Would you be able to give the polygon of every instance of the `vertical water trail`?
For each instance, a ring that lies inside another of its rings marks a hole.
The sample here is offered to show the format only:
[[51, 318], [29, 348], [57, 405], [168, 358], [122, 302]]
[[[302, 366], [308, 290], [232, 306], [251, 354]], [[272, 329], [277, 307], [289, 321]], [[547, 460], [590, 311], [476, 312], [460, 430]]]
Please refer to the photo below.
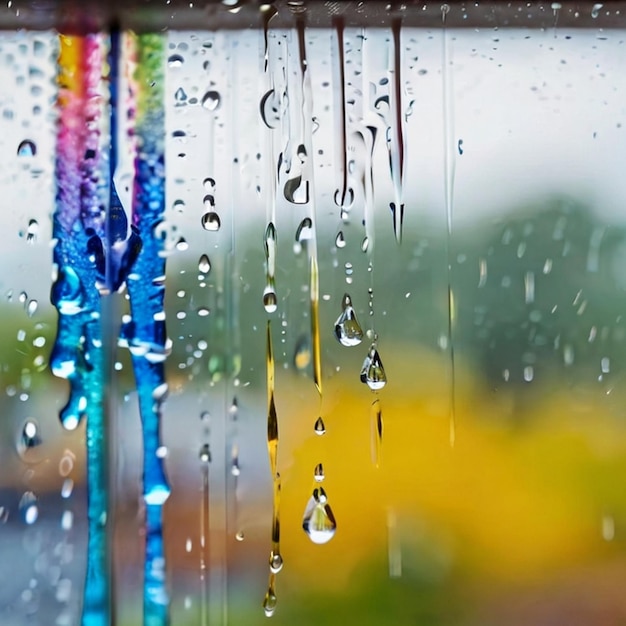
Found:
[[135, 120], [135, 134], [137, 146], [132, 214], [134, 228], [143, 243], [127, 282], [130, 301], [131, 319], [123, 330], [131, 352], [139, 401], [143, 438], [143, 497], [146, 511], [145, 528], [146, 535], [144, 577], [144, 624], [151, 626], [162, 626], [168, 623], [169, 599], [165, 583], [165, 560], [162, 527], [162, 508], [170, 493], [163, 466], [163, 462], [157, 452], [161, 445], [160, 430], [162, 404], [167, 394], [164, 365], [169, 349], [166, 333], [164, 306], [164, 290], [165, 260], [159, 253], [163, 250], [163, 240], [156, 237], [154, 226], [163, 219], [165, 187], [163, 90], [164, 86], [164, 36], [156, 34], [140, 34], [134, 36], [131, 46], [134, 50], [136, 70], [132, 87], [136, 103]]
[[[312, 157], [305, 159], [303, 166], [303, 173], [310, 190], [309, 202], [310, 206], [309, 215], [311, 222], [311, 236], [307, 249], [309, 256], [309, 279], [312, 357], [314, 382], [318, 393], [321, 405], [323, 395], [321, 357], [321, 344], [319, 322], [319, 279], [317, 245], [316, 217]], [[302, 144], [305, 148], [305, 153], [310, 155], [312, 150], [313, 116], [313, 109], [311, 79], [306, 56], [305, 29], [305, 22], [299, 18], [296, 23], [297, 45], [300, 73], [300, 97], [302, 121], [301, 125], [303, 139]]]
[[209, 470], [209, 466], [211, 459], [209, 444], [205, 443], [202, 447], [200, 453], [202, 485], [202, 498], [200, 520], [200, 574], [201, 596], [201, 607], [200, 622], [201, 626], [207, 626], [208, 622], [209, 578], [209, 565], [210, 561], [209, 546], [209, 517], [210, 513]]
[[444, 178], [447, 233], [447, 286], [448, 308], [448, 339], [450, 355], [451, 381], [449, 440], [453, 448], [456, 438], [456, 373], [453, 335], [455, 319], [455, 311], [454, 294], [452, 284], [452, 254], [453, 198], [455, 167], [455, 156], [453, 143], [454, 131], [454, 119], [452, 95], [452, 71], [450, 67], [449, 45], [446, 24], [446, 16], [450, 9], [449, 5], [445, 4], [441, 6], [443, 27], [442, 38], [442, 93], [444, 118], [443, 123]]
[[274, 613], [277, 601], [275, 589], [275, 576], [281, 570], [283, 562], [280, 550], [280, 502], [281, 480], [277, 468], [277, 457], [279, 436], [278, 425], [274, 394], [275, 384], [275, 368], [271, 327], [271, 320], [267, 320], [266, 334], [266, 371], [267, 409], [267, 439], [268, 455], [273, 484], [273, 505], [271, 539], [271, 549], [269, 559], [270, 573], [267, 592], [264, 599], [263, 606], [266, 615], [270, 616]]
[[346, 105], [345, 66], [344, 49], [344, 22], [342, 18], [336, 16], [333, 20], [337, 41], [338, 94], [339, 98], [338, 109], [339, 113], [336, 117], [336, 126], [335, 133], [339, 140], [335, 143], [337, 151], [335, 159], [339, 174], [339, 180], [337, 190], [335, 194], [335, 203], [341, 210], [341, 215], [344, 219], [352, 203], [348, 195], [348, 157], [347, 134]]
[[402, 106], [402, 60], [401, 37], [401, 20], [397, 18], [392, 21], [393, 54], [392, 87], [390, 102], [391, 130], [391, 141], [388, 141], [389, 160], [394, 193], [394, 203], [391, 204], [394, 232], [397, 242], [401, 244], [404, 214], [403, 184], [405, 163], [404, 154], [404, 118]]
[[51, 299], [59, 314], [57, 334], [50, 361], [53, 374], [69, 380], [70, 396], [60, 415], [63, 426], [70, 431], [76, 429], [82, 418], [86, 416], [88, 511], [88, 553], [82, 616], [82, 626], [105, 626], [111, 623], [109, 545], [107, 529], [108, 501], [108, 476], [103, 393], [105, 380], [97, 270], [89, 251], [89, 239], [92, 235], [105, 237], [104, 214], [100, 207], [106, 204], [103, 190], [108, 186], [102, 184], [104, 164], [100, 147], [100, 111], [98, 105], [99, 87], [103, 66], [103, 43], [101, 35], [75, 36], [60, 36], [58, 81], [59, 87], [56, 174], [57, 187], [55, 212], [53, 218], [54, 260], [56, 276], [51, 292]]

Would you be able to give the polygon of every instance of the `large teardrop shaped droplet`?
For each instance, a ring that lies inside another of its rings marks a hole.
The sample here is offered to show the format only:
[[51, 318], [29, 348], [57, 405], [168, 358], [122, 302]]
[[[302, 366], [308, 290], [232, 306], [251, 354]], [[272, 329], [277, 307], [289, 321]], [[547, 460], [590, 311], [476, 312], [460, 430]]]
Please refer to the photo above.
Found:
[[387, 377], [381, 360], [375, 344], [372, 344], [368, 354], [364, 360], [360, 375], [361, 382], [367, 384], [372, 390], [376, 391], [381, 389], [387, 384]]
[[324, 422], [321, 416], [319, 416], [314, 425], [314, 430], [317, 435], [321, 436], [325, 434], [326, 430]]
[[319, 487], [314, 489], [313, 494], [308, 502], [304, 513], [303, 522], [303, 528], [306, 533], [313, 543], [320, 544], [326, 543], [334, 537], [337, 525], [332, 511], [328, 503], [326, 494], [323, 488]]
[[349, 347], [355, 346], [361, 343], [363, 336], [363, 331], [359, 323], [354, 310], [350, 296], [345, 294], [342, 301], [342, 312], [336, 322], [334, 331], [337, 339], [342, 345]]
[[265, 595], [263, 603], [263, 608], [266, 616], [271, 617], [274, 613], [276, 609], [277, 603], [277, 598], [275, 593], [273, 580], [272, 580]]

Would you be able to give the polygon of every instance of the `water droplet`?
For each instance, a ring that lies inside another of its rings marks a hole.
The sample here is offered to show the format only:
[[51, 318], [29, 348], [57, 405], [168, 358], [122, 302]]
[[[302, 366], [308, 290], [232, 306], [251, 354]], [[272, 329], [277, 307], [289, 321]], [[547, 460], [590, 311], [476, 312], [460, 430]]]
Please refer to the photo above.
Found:
[[238, 531], [235, 536], [235, 539], [240, 542], [243, 541], [244, 541], [245, 537], [244, 532], [242, 531]]
[[279, 553], [272, 551], [270, 552], [269, 563], [270, 571], [275, 574], [281, 571], [283, 564], [283, 558]]
[[599, 16], [599, 11], [603, 8], [603, 4], [601, 3], [597, 3], [593, 5], [591, 12], [591, 16], [594, 20], [595, 19]]
[[38, 308], [38, 301], [34, 299], [29, 301], [26, 309], [28, 317], [32, 317], [36, 312]]
[[309, 217], [305, 217], [301, 222], [297, 228], [295, 238], [298, 243], [303, 243], [304, 241], [308, 241], [313, 237], [312, 221]]
[[386, 384], [387, 380], [383, 365], [375, 344], [372, 344], [368, 354], [365, 359], [360, 373], [361, 382], [366, 383], [372, 390], [376, 391], [382, 389]]
[[271, 617], [274, 613], [276, 609], [277, 603], [277, 598], [272, 584], [271, 583], [265, 595], [263, 603], [263, 608], [266, 616]]
[[182, 87], [179, 87], [176, 91], [174, 95], [176, 102], [179, 104], [185, 103], [187, 99], [187, 95], [186, 93]]
[[335, 240], [335, 244], [337, 248], [343, 248], [346, 246], [346, 242], [342, 231], [339, 231], [337, 235]]
[[266, 287], [266, 288], [263, 294], [263, 305], [267, 313], [274, 313], [277, 309], [277, 296], [275, 291], [270, 287]]
[[205, 230], [214, 232], [219, 230], [221, 226], [221, 221], [219, 215], [215, 212], [211, 211], [204, 214], [201, 221], [202, 225]]
[[175, 246], [178, 251], [185, 251], [189, 248], [189, 244], [188, 243], [184, 237], [181, 237], [177, 242]]
[[209, 444], [205, 443], [201, 448], [200, 450], [199, 457], [201, 462], [206, 463], [210, 463], [211, 461], [211, 457]]
[[182, 66], [184, 62], [184, 57], [178, 54], [174, 54], [168, 57], [168, 66], [171, 68], [177, 68]]
[[366, 235], [362, 240], [361, 244], [361, 248], [362, 252], [366, 253], [368, 251], [369, 247], [369, 239]]
[[290, 202], [294, 204], [307, 204], [309, 201], [309, 181], [303, 181], [301, 175], [297, 175], [287, 180], [284, 185], [284, 197]]
[[216, 183], [214, 179], [210, 177], [208, 177], [203, 180], [203, 186], [206, 192], [213, 192], [215, 189]]
[[318, 418], [315, 423], [314, 427], [315, 433], [319, 436], [323, 435], [327, 432], [326, 431], [325, 425], [323, 420], [322, 417], [318, 417]]
[[302, 335], [297, 343], [294, 355], [294, 365], [298, 371], [304, 371], [310, 365], [312, 356], [310, 343], [308, 335]]
[[355, 346], [361, 343], [363, 336], [363, 331], [359, 323], [354, 310], [350, 296], [345, 293], [342, 302], [342, 312], [336, 322], [334, 331], [337, 339], [342, 345], [349, 347]]
[[336, 522], [332, 511], [328, 503], [326, 494], [323, 488], [315, 488], [307, 505], [304, 513], [302, 525], [304, 530], [313, 543], [320, 544], [324, 544], [331, 540], [334, 536], [336, 531]]
[[26, 235], [26, 239], [27, 243], [36, 243], [37, 237], [39, 230], [39, 225], [37, 220], [31, 219], [28, 224]]
[[39, 512], [38, 505], [38, 499], [33, 492], [28, 491], [23, 494], [19, 503], [19, 509], [23, 519], [26, 524], [30, 525], [34, 524], [38, 517]]
[[204, 95], [201, 100], [201, 105], [206, 109], [211, 112], [216, 111], [220, 107], [221, 103], [221, 97], [218, 91], [212, 90], [208, 90]]
[[30, 157], [35, 156], [37, 152], [37, 148], [35, 143], [32, 140], [26, 139], [21, 141], [17, 149], [17, 157]]
[[323, 467], [322, 463], [318, 463], [315, 468], [314, 471], [314, 478], [316, 482], [322, 482], [325, 478], [324, 470]]
[[260, 113], [263, 121], [268, 128], [275, 129], [279, 124], [281, 117], [281, 105], [280, 100], [274, 89], [272, 89], [265, 93], [260, 102]]
[[200, 258], [199, 260], [198, 267], [199, 272], [206, 274], [210, 271], [211, 267], [210, 261], [208, 256], [204, 253]]
[[17, 450], [23, 460], [27, 463], [32, 464], [42, 461], [42, 452], [40, 447], [42, 442], [39, 426], [34, 420], [28, 419], [24, 424], [17, 443]]

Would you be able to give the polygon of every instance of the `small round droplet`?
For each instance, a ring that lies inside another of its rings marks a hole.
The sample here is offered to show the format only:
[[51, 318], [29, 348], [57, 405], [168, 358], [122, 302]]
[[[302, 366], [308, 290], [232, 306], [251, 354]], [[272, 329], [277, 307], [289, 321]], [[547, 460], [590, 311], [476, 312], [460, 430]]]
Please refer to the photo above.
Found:
[[202, 215], [202, 225], [205, 230], [215, 232], [219, 230], [221, 226], [221, 221], [219, 216], [216, 212], [210, 211]]
[[168, 66], [171, 68], [176, 68], [181, 67], [184, 63], [184, 57], [178, 54], [174, 54], [168, 57]]
[[201, 100], [201, 105], [207, 110], [212, 112], [216, 110], [220, 107], [221, 102], [221, 98], [220, 93], [214, 90], [210, 90], [205, 93]]
[[43, 458], [41, 448], [42, 440], [38, 424], [33, 419], [27, 419], [23, 426], [17, 444], [17, 450], [21, 457], [26, 463], [33, 464], [40, 462]]
[[23, 519], [26, 524], [30, 525], [34, 524], [38, 517], [39, 512], [37, 496], [33, 492], [29, 491], [24, 493], [19, 502], [19, 509]]
[[210, 463], [211, 461], [211, 456], [210, 451], [209, 444], [205, 444], [201, 447], [200, 451], [199, 456], [201, 462], [204, 463]]
[[326, 430], [324, 422], [321, 416], [316, 420], [314, 427], [314, 432], [319, 436], [326, 434]]
[[283, 559], [280, 553], [272, 551], [270, 555], [269, 561], [270, 571], [275, 574], [281, 571], [283, 564]]
[[202, 254], [199, 260], [198, 267], [199, 272], [206, 274], [210, 271], [211, 267], [210, 261], [209, 257], [205, 254]]
[[240, 542], [244, 541], [245, 537], [244, 532], [242, 531], [238, 531], [235, 536], [235, 539], [239, 542]]
[[26, 139], [21, 141], [17, 149], [17, 157], [32, 157], [36, 155], [37, 151], [36, 145], [31, 139]]

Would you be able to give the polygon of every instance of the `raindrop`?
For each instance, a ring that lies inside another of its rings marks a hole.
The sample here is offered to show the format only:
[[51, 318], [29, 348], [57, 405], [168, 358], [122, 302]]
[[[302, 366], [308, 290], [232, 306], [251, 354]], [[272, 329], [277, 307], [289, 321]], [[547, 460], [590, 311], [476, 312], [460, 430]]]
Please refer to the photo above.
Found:
[[591, 12], [591, 17], [595, 19], [599, 16], [599, 11], [603, 8], [603, 4], [601, 3], [597, 3], [593, 5]]
[[31, 219], [28, 224], [26, 236], [26, 241], [29, 243], [34, 243], [36, 242], [39, 229], [39, 225], [37, 220]]
[[168, 57], [168, 66], [171, 68], [177, 68], [182, 66], [184, 62], [184, 57], [178, 54], [174, 54]]
[[334, 197], [334, 201], [337, 207], [348, 210], [353, 205], [354, 201], [354, 190], [350, 187], [348, 187], [343, 191], [339, 189], [335, 191]]
[[186, 93], [182, 87], [179, 87], [176, 91], [174, 95], [175, 99], [178, 104], [182, 104], [186, 102], [187, 98], [187, 94]]
[[274, 313], [277, 309], [277, 296], [275, 291], [270, 287], [266, 287], [263, 294], [263, 305], [267, 313]]
[[277, 603], [277, 599], [272, 583], [266, 593], [263, 603], [263, 608], [266, 616], [271, 617], [274, 613], [276, 609]]
[[324, 544], [331, 540], [334, 536], [336, 531], [336, 522], [332, 511], [328, 503], [326, 494], [323, 488], [314, 488], [313, 494], [309, 500], [304, 513], [302, 525], [304, 530], [313, 543], [320, 544]]
[[178, 251], [185, 251], [189, 248], [189, 244], [188, 243], [184, 237], [181, 237], [177, 242], [175, 246]]
[[314, 473], [314, 478], [316, 482], [322, 482], [325, 478], [324, 470], [323, 467], [322, 463], [318, 463], [315, 468]]
[[362, 240], [361, 244], [361, 248], [362, 252], [366, 253], [368, 251], [369, 247], [369, 239], [366, 235]]
[[326, 428], [323, 420], [321, 416], [316, 420], [314, 427], [314, 430], [317, 435], [320, 436], [324, 435], [326, 432]]
[[42, 444], [42, 440], [39, 428], [37, 424], [34, 420], [28, 419], [24, 424], [18, 441], [17, 448], [18, 452], [23, 460], [27, 463], [36, 463], [41, 461], [42, 457], [40, 445]]
[[210, 90], [205, 93], [201, 101], [201, 105], [206, 109], [211, 112], [216, 111], [220, 106], [221, 102], [221, 98], [220, 93], [214, 90]]
[[342, 231], [339, 231], [337, 235], [335, 240], [335, 244], [337, 248], [343, 248], [346, 246], [346, 242]]
[[334, 332], [337, 339], [341, 344], [347, 347], [355, 346], [360, 344], [363, 338], [363, 331], [359, 323], [354, 310], [350, 296], [345, 293], [342, 302], [342, 312], [335, 324]]
[[200, 450], [199, 457], [201, 462], [206, 463], [210, 463], [211, 461], [211, 456], [210, 451], [209, 444], [205, 443], [201, 448]]
[[219, 215], [213, 211], [209, 211], [203, 215], [201, 220], [203, 228], [208, 231], [214, 232], [219, 230], [221, 226], [221, 221]]
[[309, 201], [309, 181], [302, 181], [302, 177], [301, 174], [287, 180], [284, 186], [284, 197], [290, 202], [294, 204], [307, 204]]
[[211, 192], [215, 190], [216, 183], [214, 179], [210, 177], [208, 177], [203, 180], [203, 185], [204, 189], [208, 192]]
[[24, 493], [19, 502], [19, 510], [26, 524], [31, 525], [37, 520], [39, 512], [38, 505], [38, 500], [33, 492], [28, 491]]
[[298, 243], [302, 243], [311, 239], [313, 235], [312, 222], [311, 218], [305, 217], [301, 222], [297, 228], [295, 238]]
[[269, 563], [270, 571], [275, 574], [279, 572], [283, 566], [283, 558], [279, 553], [272, 551], [270, 552]]
[[387, 380], [383, 365], [375, 344], [372, 345], [363, 363], [360, 376], [361, 381], [369, 386], [372, 390], [376, 391], [382, 389], [386, 384]]
[[211, 267], [210, 261], [208, 256], [204, 253], [200, 258], [199, 260], [198, 267], [199, 272], [206, 274], [210, 271]]
[[312, 354], [308, 335], [302, 335], [297, 343], [294, 354], [294, 365], [298, 371], [303, 371], [308, 367], [311, 362]]
[[31, 157], [36, 155], [37, 149], [36, 144], [32, 140], [26, 139], [19, 144], [17, 151], [17, 157]]
[[245, 536], [243, 532], [244, 531], [238, 531], [235, 536], [235, 539], [240, 542], [245, 540]]
[[268, 128], [273, 129], [277, 127], [280, 121], [281, 115], [279, 98], [274, 89], [272, 89], [265, 93], [260, 102], [260, 112], [262, 120]]
[[28, 304], [26, 309], [28, 317], [32, 317], [36, 312], [38, 308], [38, 301], [34, 299], [30, 300]]

